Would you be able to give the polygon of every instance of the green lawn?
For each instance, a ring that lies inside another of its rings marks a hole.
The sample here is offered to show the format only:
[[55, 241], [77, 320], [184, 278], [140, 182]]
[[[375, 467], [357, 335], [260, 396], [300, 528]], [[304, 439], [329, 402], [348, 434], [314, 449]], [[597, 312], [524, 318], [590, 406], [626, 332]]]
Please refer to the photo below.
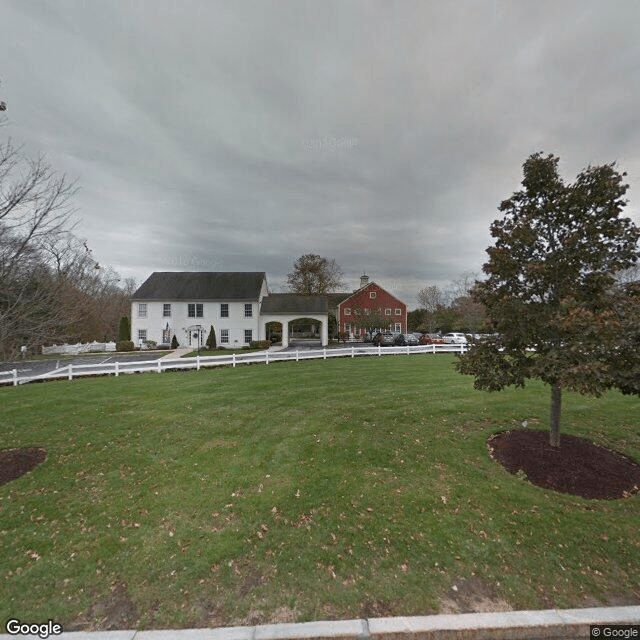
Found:
[[[413, 355], [280, 363], [208, 370], [86, 379], [0, 388], [2, 447], [41, 446], [49, 450], [46, 462], [28, 475], [0, 487], [0, 619], [56, 620], [68, 626], [164, 628], [408, 614], [489, 608], [548, 608], [640, 603], [640, 496], [618, 501], [591, 501], [543, 490], [507, 473], [487, 456], [488, 434], [528, 422], [547, 429], [550, 393], [541, 384], [494, 394], [473, 391], [472, 380], [453, 371], [453, 356]], [[640, 460], [640, 401], [612, 393], [599, 400], [565, 394], [563, 432], [586, 437]]]

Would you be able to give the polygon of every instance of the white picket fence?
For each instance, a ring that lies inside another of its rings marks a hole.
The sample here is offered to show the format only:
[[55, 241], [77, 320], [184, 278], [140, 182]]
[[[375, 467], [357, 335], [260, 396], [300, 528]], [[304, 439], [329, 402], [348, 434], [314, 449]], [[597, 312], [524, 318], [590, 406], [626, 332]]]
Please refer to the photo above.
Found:
[[233, 366], [248, 364], [268, 364], [276, 362], [321, 359], [325, 360], [337, 357], [352, 357], [421, 354], [434, 354], [446, 352], [463, 353], [467, 350], [467, 345], [453, 344], [434, 344], [414, 346], [397, 346], [366, 348], [353, 346], [341, 348], [325, 348], [316, 350], [292, 351], [268, 351], [237, 353], [174, 359], [166, 357], [151, 361], [143, 361], [125, 362], [117, 360], [92, 364], [70, 364], [37, 376], [19, 376], [17, 369], [0, 373], [0, 385], [17, 385], [31, 382], [58, 379], [73, 379], [79, 377], [95, 375], [115, 375], [151, 372], [159, 373], [175, 370], [199, 370], [203, 368], [221, 366]]

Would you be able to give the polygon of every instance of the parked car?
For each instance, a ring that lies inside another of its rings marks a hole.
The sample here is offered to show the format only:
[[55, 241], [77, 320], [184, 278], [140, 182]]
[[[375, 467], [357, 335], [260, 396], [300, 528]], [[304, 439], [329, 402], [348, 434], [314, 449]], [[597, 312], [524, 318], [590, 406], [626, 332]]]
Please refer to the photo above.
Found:
[[411, 333], [405, 334], [400, 334], [396, 337], [395, 342], [396, 345], [403, 346], [411, 345], [412, 346], [419, 345], [419, 340], [415, 335]]
[[442, 338], [437, 334], [424, 334], [420, 340], [420, 344], [443, 344], [444, 342]]
[[389, 331], [382, 331], [384, 332], [379, 332], [374, 336], [372, 340], [373, 344], [377, 346], [382, 345], [382, 346], [389, 345], [393, 345], [397, 334], [395, 334]]
[[467, 344], [467, 339], [465, 334], [457, 332], [452, 332], [444, 335], [443, 340], [445, 344]]

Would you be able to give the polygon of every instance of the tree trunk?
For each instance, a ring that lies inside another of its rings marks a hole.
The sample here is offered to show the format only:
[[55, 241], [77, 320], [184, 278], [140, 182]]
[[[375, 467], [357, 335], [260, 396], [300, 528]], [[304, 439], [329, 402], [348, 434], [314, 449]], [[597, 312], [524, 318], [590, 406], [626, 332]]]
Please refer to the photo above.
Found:
[[557, 383], [551, 384], [551, 406], [550, 429], [550, 445], [555, 448], [560, 448], [560, 425], [561, 403], [561, 386]]

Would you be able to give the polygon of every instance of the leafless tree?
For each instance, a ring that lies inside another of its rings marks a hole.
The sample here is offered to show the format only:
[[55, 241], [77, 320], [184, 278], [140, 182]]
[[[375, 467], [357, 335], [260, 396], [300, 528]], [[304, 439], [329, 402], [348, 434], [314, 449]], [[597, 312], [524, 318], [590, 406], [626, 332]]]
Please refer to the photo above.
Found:
[[55, 336], [66, 323], [65, 307], [56, 302], [60, 291], [43, 256], [44, 244], [54, 242], [73, 228], [74, 222], [70, 202], [77, 189], [66, 177], [57, 175], [42, 156], [33, 161], [24, 157], [21, 151], [9, 141], [0, 145], [0, 350], [5, 357], [12, 354], [23, 344], [28, 346], [48, 335]]
[[71, 231], [75, 224], [70, 202], [77, 191], [76, 183], [68, 181], [65, 175], [59, 176], [41, 155], [36, 161], [25, 158], [20, 150], [9, 141], [4, 144], [0, 143], [0, 238], [3, 242], [0, 267], [0, 286], [5, 278], [10, 277], [21, 259], [37, 248], [45, 240], [50, 241], [61, 234]]

